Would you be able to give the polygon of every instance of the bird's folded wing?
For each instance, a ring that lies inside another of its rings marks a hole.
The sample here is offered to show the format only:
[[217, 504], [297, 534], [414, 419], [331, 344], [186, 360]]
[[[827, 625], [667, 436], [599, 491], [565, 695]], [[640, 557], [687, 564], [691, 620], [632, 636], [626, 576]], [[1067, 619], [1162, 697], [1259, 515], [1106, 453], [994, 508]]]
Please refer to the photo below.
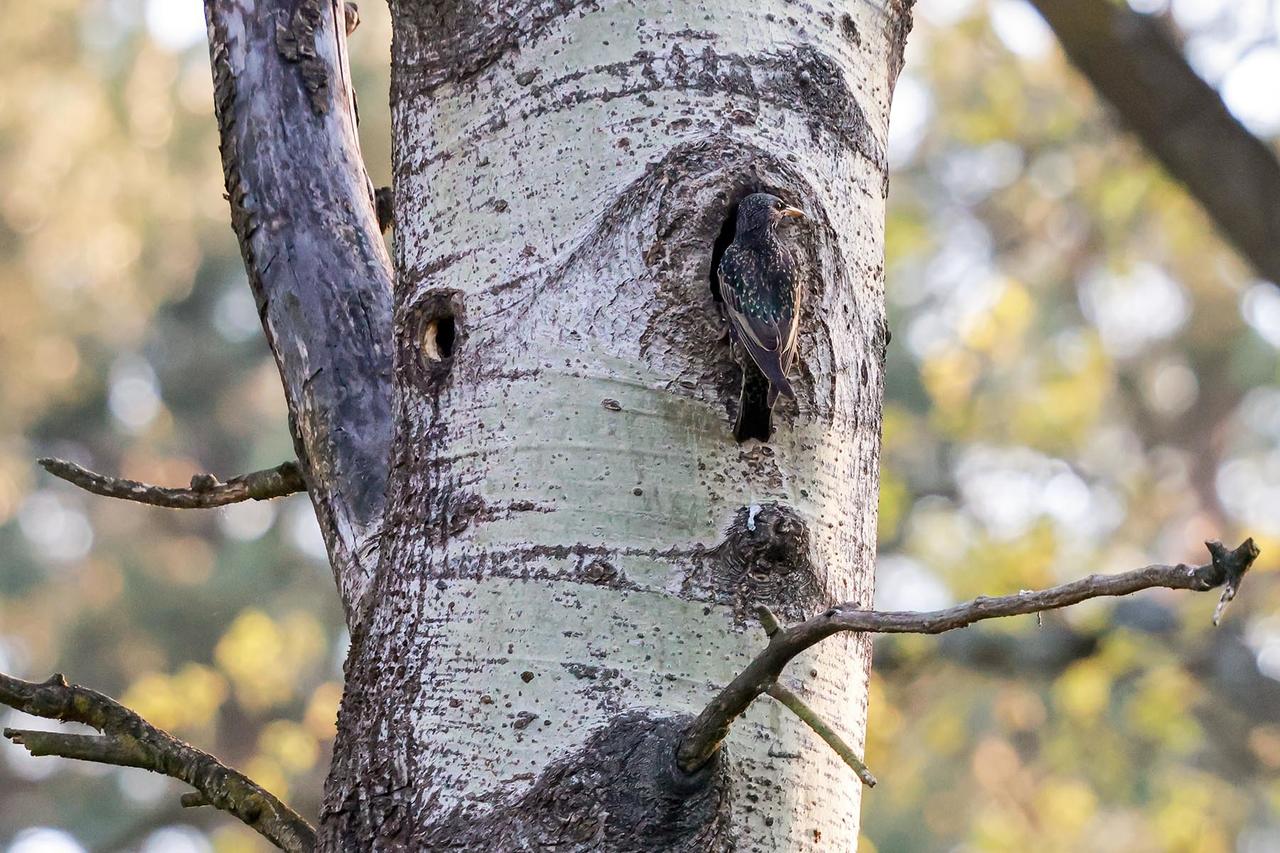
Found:
[[748, 343], [761, 350], [775, 353], [779, 350], [782, 336], [776, 323], [753, 317], [744, 311], [740, 300], [753, 270], [743, 268], [750, 265], [749, 261], [731, 249], [721, 261], [718, 271], [721, 295], [733, 325], [739, 331], [744, 343]]
[[767, 322], [745, 315], [734, 306], [729, 304], [731, 317], [745, 339], [743, 343], [748, 343], [758, 349], [776, 356], [779, 352], [781, 335], [776, 323]]

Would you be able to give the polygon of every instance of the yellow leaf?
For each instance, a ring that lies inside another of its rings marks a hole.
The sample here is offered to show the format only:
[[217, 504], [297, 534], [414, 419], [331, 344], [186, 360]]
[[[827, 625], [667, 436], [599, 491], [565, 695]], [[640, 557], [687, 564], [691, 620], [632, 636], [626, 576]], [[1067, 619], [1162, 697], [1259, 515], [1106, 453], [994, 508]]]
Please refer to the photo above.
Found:
[[1095, 660], [1086, 659], [1071, 666], [1058, 680], [1054, 686], [1054, 693], [1057, 706], [1068, 716], [1084, 722], [1092, 722], [1109, 706], [1111, 677]]
[[291, 720], [276, 720], [264, 727], [259, 736], [258, 745], [263, 754], [268, 755], [274, 759], [284, 771], [290, 774], [298, 774], [313, 767], [318, 757], [319, 751], [315, 737], [303, 726]]

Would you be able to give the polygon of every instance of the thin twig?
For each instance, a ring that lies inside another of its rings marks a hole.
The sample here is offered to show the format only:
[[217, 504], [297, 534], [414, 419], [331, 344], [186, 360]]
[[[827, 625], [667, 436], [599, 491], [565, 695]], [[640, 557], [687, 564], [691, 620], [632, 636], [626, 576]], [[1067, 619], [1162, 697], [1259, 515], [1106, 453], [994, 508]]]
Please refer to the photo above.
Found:
[[2, 734], [14, 743], [23, 746], [34, 756], [55, 756], [115, 765], [150, 769], [151, 757], [146, 747], [136, 740], [128, 736], [117, 736], [74, 734], [37, 730], [26, 730], [6, 728]]
[[70, 461], [53, 458], [42, 458], [37, 461], [49, 473], [94, 494], [168, 508], [185, 509], [213, 508], [248, 500], [267, 500], [307, 490], [297, 462], [287, 461], [275, 467], [235, 477], [224, 483], [209, 474], [194, 474], [189, 488], [170, 488], [99, 474]]
[[139, 715], [104, 694], [76, 685], [69, 685], [59, 673], [42, 683], [28, 682], [0, 673], [0, 703], [38, 717], [86, 724], [100, 731], [100, 736], [4, 728], [3, 735], [38, 756], [50, 755], [145, 769], [176, 778], [195, 788], [202, 802], [232, 814], [285, 851], [312, 851], [316, 845], [315, 831], [303, 818], [253, 781], [204, 752], [153, 726]]
[[851, 603], [838, 605], [800, 624], [773, 631], [766, 647], [715, 697], [686, 730], [677, 754], [679, 767], [686, 772], [695, 772], [716, 754], [733, 721], [776, 682], [786, 665], [796, 656], [826, 638], [840, 632], [937, 634], [963, 627], [982, 620], [1035, 613], [1069, 606], [1096, 597], [1122, 596], [1153, 587], [1205, 591], [1225, 585], [1214, 619], [1235, 595], [1242, 578], [1259, 553], [1252, 539], [1246, 539], [1237, 549], [1229, 550], [1217, 542], [1207, 543], [1212, 561], [1199, 567], [1155, 565], [1116, 575], [1096, 575], [1048, 589], [997, 597], [984, 596], [947, 609], [928, 612], [884, 612], [862, 609]]
[[781, 624], [774, 613], [766, 606], [759, 606], [757, 609], [757, 614], [767, 638], [771, 638], [782, 628]]
[[874, 787], [877, 783], [877, 779], [844, 739], [795, 693], [778, 682], [774, 682], [767, 690], [768, 694], [790, 710], [828, 744], [868, 787]]

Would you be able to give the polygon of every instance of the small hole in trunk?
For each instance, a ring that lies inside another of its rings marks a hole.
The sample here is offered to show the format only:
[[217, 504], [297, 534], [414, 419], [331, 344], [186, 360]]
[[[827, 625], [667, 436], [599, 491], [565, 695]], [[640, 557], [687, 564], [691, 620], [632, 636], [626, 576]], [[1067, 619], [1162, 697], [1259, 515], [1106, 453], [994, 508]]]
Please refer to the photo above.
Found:
[[467, 336], [462, 292], [444, 288], [428, 290], [416, 299], [406, 326], [407, 334], [401, 339], [405, 363], [414, 365], [420, 384], [432, 393], [439, 392], [455, 365], [454, 355], [465, 347]]
[[424, 359], [429, 362], [440, 362], [452, 358], [456, 331], [455, 320], [451, 315], [428, 320], [423, 327], [421, 346]]

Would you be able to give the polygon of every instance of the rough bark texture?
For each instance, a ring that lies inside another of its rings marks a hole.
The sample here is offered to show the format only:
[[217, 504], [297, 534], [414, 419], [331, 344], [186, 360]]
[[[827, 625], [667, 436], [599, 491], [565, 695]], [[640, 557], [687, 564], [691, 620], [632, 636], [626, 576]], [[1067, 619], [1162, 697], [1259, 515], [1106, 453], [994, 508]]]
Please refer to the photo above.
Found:
[[329, 0], [205, 0], [224, 173], [232, 217], [266, 334], [280, 369], [301, 469], [324, 533], [345, 608], [353, 613], [373, 570], [384, 502], [392, 423], [391, 268], [375, 216], [373, 190], [361, 161], [345, 48], [346, 25], [343, 4]]
[[[354, 633], [320, 835], [329, 849], [487, 849], [524, 849], [555, 841], [558, 850], [850, 850], [857, 842], [859, 785], [852, 772], [805, 727], [773, 702], [751, 708], [709, 770], [687, 779], [646, 757], [751, 659], [760, 637], [744, 615], [757, 603], [800, 616], [824, 601], [871, 601], [885, 325], [882, 256], [888, 104], [909, 22], [909, 3], [677, 2], [660, 7], [615, 1], [394, 2], [396, 424], [381, 558]], [[765, 188], [806, 209], [811, 224], [792, 236], [805, 281], [796, 403], [781, 404], [772, 442], [739, 444], [732, 437], [739, 377], [709, 283], [715, 243], [739, 198]], [[863, 740], [868, 643], [845, 634], [804, 655], [802, 695], [855, 747]], [[642, 827], [661, 825], [682, 834], [646, 842]]]
[[1031, 0], [1053, 29], [1074, 65], [1080, 70], [1174, 178], [1182, 182], [1203, 207], [1222, 233], [1262, 276], [1280, 284], [1280, 164], [1271, 148], [1253, 135], [1231, 114], [1216, 91], [1197, 75], [1155, 18], [1135, 13], [1124, 4], [1101, 0]]

